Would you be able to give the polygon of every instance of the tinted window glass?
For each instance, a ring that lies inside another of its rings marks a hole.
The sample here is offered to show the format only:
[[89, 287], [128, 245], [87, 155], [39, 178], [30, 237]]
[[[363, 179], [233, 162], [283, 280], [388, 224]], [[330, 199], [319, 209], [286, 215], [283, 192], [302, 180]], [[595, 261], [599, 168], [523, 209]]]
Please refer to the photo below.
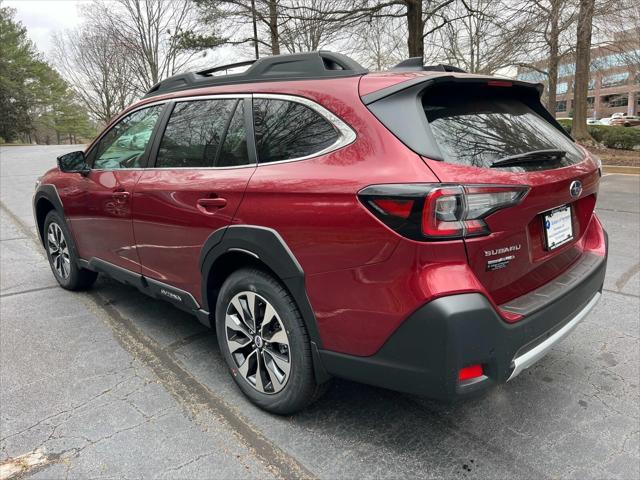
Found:
[[338, 133], [330, 123], [320, 115], [302, 104], [287, 101], [267, 99], [255, 99], [254, 104], [254, 120], [257, 152], [259, 161], [263, 163], [303, 157], [317, 153], [335, 143], [338, 138]]
[[109, 170], [125, 168], [141, 168], [144, 153], [149, 142], [155, 125], [164, 107], [162, 104], [152, 107], [141, 109], [126, 116], [110, 129], [89, 154], [89, 162], [93, 162], [93, 168]]
[[220, 167], [227, 166], [237, 166], [249, 164], [244, 116], [244, 103], [241, 99], [237, 105], [231, 121], [228, 126], [226, 134], [215, 165]]
[[504, 157], [538, 150], [557, 149], [568, 152], [563, 160], [546, 165], [538, 163], [509, 168], [522, 171], [534, 169], [555, 168], [572, 164], [581, 160], [582, 156], [570, 139], [512, 94], [492, 93], [486, 87], [482, 90], [468, 87], [466, 91], [430, 91], [423, 97], [423, 107], [436, 141], [446, 161], [459, 164], [487, 168], [494, 162]]
[[239, 101], [235, 99], [219, 99], [177, 103], [174, 108], [161, 141], [156, 162], [156, 167], [171, 168], [187, 168], [210, 167], [214, 166], [225, 132], [230, 117], [234, 112]]

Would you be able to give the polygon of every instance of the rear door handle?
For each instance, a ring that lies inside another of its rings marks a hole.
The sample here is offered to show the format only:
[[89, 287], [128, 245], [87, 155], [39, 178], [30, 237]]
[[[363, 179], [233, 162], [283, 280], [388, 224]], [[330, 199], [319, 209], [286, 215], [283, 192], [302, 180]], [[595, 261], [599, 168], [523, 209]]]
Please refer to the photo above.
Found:
[[220, 197], [213, 198], [202, 198], [197, 201], [197, 205], [199, 210], [200, 210], [204, 213], [211, 214], [215, 212], [215, 210], [222, 208], [227, 205], [227, 199]]

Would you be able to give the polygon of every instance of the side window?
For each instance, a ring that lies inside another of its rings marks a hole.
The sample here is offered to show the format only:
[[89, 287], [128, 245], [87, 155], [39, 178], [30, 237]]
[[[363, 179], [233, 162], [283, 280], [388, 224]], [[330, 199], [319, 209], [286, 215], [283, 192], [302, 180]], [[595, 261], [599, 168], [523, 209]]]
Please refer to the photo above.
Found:
[[215, 165], [220, 167], [229, 166], [237, 166], [249, 164], [245, 124], [244, 115], [244, 102], [239, 99], [232, 118], [228, 126], [227, 131], [222, 146]]
[[162, 104], [138, 110], [126, 116], [110, 129], [89, 154], [89, 161], [94, 169], [112, 170], [126, 168], [139, 168], [143, 166], [141, 163], [155, 125], [164, 107]]
[[338, 133], [331, 123], [319, 114], [306, 106], [299, 103], [281, 100], [267, 99], [253, 99], [255, 136], [259, 162], [264, 163], [303, 157], [319, 152], [336, 142], [338, 138]]
[[[221, 163], [218, 159], [230, 165], [248, 164], [246, 142], [246, 137], [242, 115], [242, 109], [237, 106], [243, 102], [237, 99], [221, 99], [219, 100], [203, 100], [177, 103], [172, 113], [161, 141], [155, 166], [159, 168], [192, 168], [217, 166]], [[227, 128], [229, 133], [235, 135], [235, 140], [225, 141], [224, 148], [228, 151], [224, 158], [220, 155]], [[239, 125], [233, 112], [239, 112]]]

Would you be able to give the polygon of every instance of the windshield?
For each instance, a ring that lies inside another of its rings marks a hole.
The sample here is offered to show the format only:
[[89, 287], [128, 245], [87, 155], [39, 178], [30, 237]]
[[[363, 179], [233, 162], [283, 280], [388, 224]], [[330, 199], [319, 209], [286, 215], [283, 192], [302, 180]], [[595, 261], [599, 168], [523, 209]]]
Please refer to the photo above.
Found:
[[525, 165], [507, 166], [510, 170], [523, 171], [562, 167], [577, 163], [583, 158], [573, 142], [555, 127], [536, 113], [526, 104], [500, 89], [494, 92], [489, 87], [484, 88], [468, 88], [465, 92], [455, 91], [427, 92], [423, 98], [423, 107], [431, 129], [445, 161], [457, 164], [487, 168], [502, 158], [542, 150], [561, 150], [566, 152], [565, 157], [547, 160], [542, 157], [539, 162], [532, 162]]

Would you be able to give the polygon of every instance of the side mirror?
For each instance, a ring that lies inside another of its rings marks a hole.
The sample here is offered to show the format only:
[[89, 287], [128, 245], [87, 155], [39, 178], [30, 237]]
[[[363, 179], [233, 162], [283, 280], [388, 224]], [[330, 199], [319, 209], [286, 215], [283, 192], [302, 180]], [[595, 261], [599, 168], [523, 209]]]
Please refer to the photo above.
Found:
[[83, 176], [89, 173], [90, 169], [86, 162], [86, 159], [83, 151], [75, 151], [62, 155], [57, 158], [58, 166], [61, 171], [67, 173], [81, 173]]

